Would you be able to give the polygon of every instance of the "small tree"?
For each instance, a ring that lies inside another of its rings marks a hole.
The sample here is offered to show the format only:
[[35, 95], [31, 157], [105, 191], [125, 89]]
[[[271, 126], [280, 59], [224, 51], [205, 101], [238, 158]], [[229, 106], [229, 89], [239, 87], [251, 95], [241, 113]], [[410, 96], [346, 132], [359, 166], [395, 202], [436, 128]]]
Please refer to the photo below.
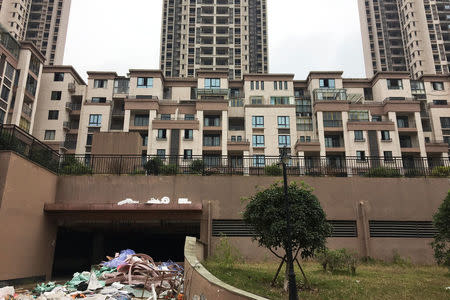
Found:
[[[291, 183], [288, 188], [288, 200], [290, 204], [291, 243], [296, 260], [305, 280], [305, 284], [307, 284], [307, 279], [296, 257], [298, 253], [305, 259], [313, 256], [316, 251], [325, 250], [326, 238], [330, 235], [332, 230], [331, 225], [327, 223], [325, 214], [317, 198], [313, 193], [313, 189], [302, 181], [301, 186], [295, 183]], [[249, 201], [243, 215], [244, 221], [254, 227], [254, 240], [258, 241], [259, 245], [268, 248], [271, 252], [282, 260], [280, 266], [273, 282], [274, 283], [281, 267], [286, 259], [276, 254], [277, 249], [282, 248], [286, 252], [288, 243], [287, 236], [287, 224], [284, 192], [282, 184], [277, 183], [272, 185], [267, 189], [262, 191], [258, 191], [257, 194], [247, 199]]]
[[438, 232], [431, 244], [434, 250], [435, 257], [438, 264], [446, 266], [450, 269], [450, 190], [437, 212], [434, 216], [433, 221], [434, 225]]

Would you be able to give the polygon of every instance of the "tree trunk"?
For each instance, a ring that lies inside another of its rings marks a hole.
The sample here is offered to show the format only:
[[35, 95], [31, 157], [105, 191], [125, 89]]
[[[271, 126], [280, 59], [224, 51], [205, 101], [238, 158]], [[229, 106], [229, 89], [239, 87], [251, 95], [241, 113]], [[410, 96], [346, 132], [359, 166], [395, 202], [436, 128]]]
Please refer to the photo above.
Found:
[[283, 287], [285, 292], [288, 292], [289, 290], [289, 264], [287, 263], [284, 265], [286, 266], [285, 271], [285, 277]]

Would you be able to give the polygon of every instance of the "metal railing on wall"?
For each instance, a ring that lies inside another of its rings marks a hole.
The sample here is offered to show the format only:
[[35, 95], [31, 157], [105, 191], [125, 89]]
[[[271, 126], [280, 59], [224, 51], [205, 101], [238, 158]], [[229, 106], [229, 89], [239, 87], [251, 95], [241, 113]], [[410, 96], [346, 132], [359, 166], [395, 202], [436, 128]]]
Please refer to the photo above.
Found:
[[[67, 175], [100, 174], [133, 175], [229, 175], [281, 176], [280, 158], [276, 156], [266, 156], [262, 155], [250, 156], [164, 156], [120, 155], [62, 155], [15, 125], [0, 125], [0, 150], [11, 150], [52, 171]], [[287, 165], [287, 172], [289, 176], [320, 176], [343, 177], [359, 176], [372, 177], [448, 177], [450, 173], [450, 162], [448, 158], [394, 157], [385, 158], [381, 157], [307, 157], [291, 156]]]

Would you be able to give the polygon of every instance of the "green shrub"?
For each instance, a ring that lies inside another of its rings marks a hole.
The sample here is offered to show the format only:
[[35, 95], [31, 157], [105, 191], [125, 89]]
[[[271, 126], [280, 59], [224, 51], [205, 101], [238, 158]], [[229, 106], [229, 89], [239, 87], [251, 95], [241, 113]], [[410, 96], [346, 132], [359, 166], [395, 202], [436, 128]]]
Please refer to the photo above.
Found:
[[383, 167], [377, 167], [369, 170], [369, 172], [365, 175], [368, 177], [391, 177], [389, 178], [396, 177], [401, 177], [401, 174], [399, 170], [398, 169]]
[[264, 169], [265, 175], [270, 176], [281, 176], [282, 174], [282, 168], [276, 164], [272, 164], [274, 165], [266, 166]]
[[316, 258], [326, 272], [328, 270], [332, 272], [338, 270], [342, 271], [346, 271], [354, 275], [356, 274], [356, 268], [358, 264], [359, 260], [356, 252], [352, 250], [343, 249], [331, 250], [327, 249], [317, 253]]
[[178, 169], [177, 165], [173, 164], [168, 164], [170, 165], [164, 165], [160, 167], [160, 173], [163, 175], [176, 175], [178, 173]]
[[160, 158], [156, 157], [157, 158], [153, 158], [146, 162], [145, 166], [144, 164], [144, 169], [145, 169], [148, 175], [158, 175], [161, 173], [161, 169], [163, 165], [163, 161]]
[[431, 175], [435, 177], [450, 177], [450, 167], [440, 166], [439, 167], [435, 167], [432, 171], [432, 173]]
[[92, 169], [80, 162], [74, 157], [72, 156], [67, 156], [69, 157], [64, 157], [64, 161], [61, 163], [60, 170], [60, 174], [67, 175], [79, 175], [92, 174]]
[[220, 267], [225, 268], [231, 268], [236, 264], [234, 263], [242, 262], [242, 257], [238, 249], [232, 245], [229, 240], [226, 236], [222, 234], [216, 247], [213, 257], [212, 256], [213, 261], [217, 263]]
[[191, 162], [190, 169], [192, 174], [202, 174], [204, 171], [204, 164], [203, 160], [195, 160]]
[[409, 258], [405, 258], [401, 257], [401, 255], [397, 252], [399, 251], [395, 249], [394, 251], [393, 249], [393, 258], [392, 263], [399, 266], [404, 267], [408, 267], [412, 266], [412, 263], [410, 259]]

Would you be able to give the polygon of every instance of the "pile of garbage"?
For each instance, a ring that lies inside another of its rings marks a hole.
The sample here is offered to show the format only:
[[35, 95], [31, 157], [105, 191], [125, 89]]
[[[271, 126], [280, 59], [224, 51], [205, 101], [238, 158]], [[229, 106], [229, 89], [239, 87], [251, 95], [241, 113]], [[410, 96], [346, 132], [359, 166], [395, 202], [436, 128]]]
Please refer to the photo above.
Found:
[[93, 300], [122, 300], [143, 299], [149, 300], [166, 299], [183, 299], [183, 267], [171, 261], [158, 264], [149, 256], [145, 254], [137, 254], [132, 250], [128, 249], [120, 252], [113, 257], [107, 257], [108, 261], [92, 267], [90, 272], [75, 273], [71, 280], [63, 284], [52, 282], [38, 284], [33, 291], [21, 290], [16, 290], [12, 287], [7, 287], [0, 289], [0, 300], [72, 300], [76, 299]]

